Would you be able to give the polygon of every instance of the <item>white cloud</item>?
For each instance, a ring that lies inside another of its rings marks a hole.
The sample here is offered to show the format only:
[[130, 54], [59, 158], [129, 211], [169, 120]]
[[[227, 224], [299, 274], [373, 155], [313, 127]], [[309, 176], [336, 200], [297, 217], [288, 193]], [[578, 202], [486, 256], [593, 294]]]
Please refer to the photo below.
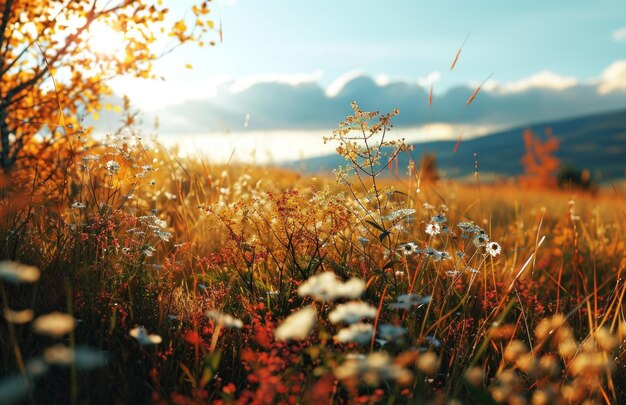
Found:
[[605, 69], [602, 74], [600, 79], [600, 83], [598, 87], [598, 93], [603, 94], [609, 93], [618, 90], [626, 90], [626, 59], [614, 62]]
[[347, 83], [357, 78], [365, 75], [365, 73], [359, 70], [354, 70], [344, 74], [340, 76], [336, 79], [326, 88], [325, 93], [328, 97], [334, 97], [338, 95]]
[[230, 87], [230, 91], [233, 93], [238, 93], [246, 90], [256, 84], [261, 83], [277, 83], [286, 84], [294, 86], [301, 84], [317, 82], [323, 76], [323, 72], [320, 70], [316, 70], [310, 73], [290, 74], [268, 74], [244, 78], [236, 81]]
[[199, 81], [175, 80], [171, 81], [153, 80], [139, 80], [135, 78], [126, 76], [111, 79], [109, 83], [115, 95], [128, 95], [132, 103], [145, 111], [152, 111], [170, 105], [180, 104], [187, 101], [204, 99], [213, 97], [217, 95], [219, 87], [234, 80], [231, 76], [217, 76]]
[[486, 82], [483, 88], [488, 91], [503, 93], [520, 93], [531, 89], [564, 90], [577, 85], [579, 81], [574, 77], [562, 76], [547, 70], [544, 70], [515, 82], [499, 83], [493, 80]]
[[419, 85], [425, 88], [428, 88], [433, 84], [438, 81], [441, 77], [441, 73], [437, 71], [434, 71], [430, 73], [424, 78], [419, 78], [417, 81]]
[[626, 27], [622, 27], [614, 31], [611, 36], [611, 39], [616, 42], [621, 42], [626, 40]]
[[374, 79], [375, 83], [379, 86], [386, 86], [390, 84], [391, 82], [391, 78], [386, 74], [378, 74]]

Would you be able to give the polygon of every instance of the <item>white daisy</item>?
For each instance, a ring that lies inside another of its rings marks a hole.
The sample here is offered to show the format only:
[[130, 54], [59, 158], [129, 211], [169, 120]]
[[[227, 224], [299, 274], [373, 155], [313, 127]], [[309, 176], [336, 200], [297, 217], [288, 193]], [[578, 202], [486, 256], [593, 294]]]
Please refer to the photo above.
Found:
[[427, 234], [432, 236], [436, 235], [440, 233], [441, 227], [439, 224], [440, 223], [432, 222], [426, 225], [426, 232]]
[[489, 239], [488, 235], [483, 233], [483, 234], [480, 233], [473, 237], [473, 244], [477, 247], [481, 247], [486, 246], [489, 241]]
[[487, 250], [489, 254], [493, 257], [494, 257], [501, 253], [501, 246], [496, 242], [489, 242], [487, 245]]
[[398, 246], [397, 250], [408, 256], [413, 254], [420, 253], [420, 250], [417, 245], [413, 242], [407, 242], [409, 243], [405, 243]]

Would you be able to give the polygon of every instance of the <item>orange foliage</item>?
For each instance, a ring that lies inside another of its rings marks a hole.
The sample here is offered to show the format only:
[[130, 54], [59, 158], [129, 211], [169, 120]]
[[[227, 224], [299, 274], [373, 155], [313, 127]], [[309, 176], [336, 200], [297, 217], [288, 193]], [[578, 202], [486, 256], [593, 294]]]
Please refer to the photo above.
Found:
[[[0, 164], [5, 170], [24, 157], [39, 157], [43, 149], [51, 148], [55, 140], [67, 136], [79, 136], [87, 131], [80, 129], [81, 114], [101, 109], [101, 97], [111, 93], [106, 81], [121, 74], [144, 78], [156, 78], [151, 71], [153, 61], [186, 42], [194, 42], [200, 45], [214, 23], [208, 19], [208, 0], [199, 1], [192, 9], [189, 17], [180, 19], [172, 24], [166, 23], [167, 8], [160, 1], [134, 0], [109, 1], [77, 0], [64, 2], [53, 0], [5, 0], [0, 3]], [[110, 40], [119, 42], [119, 50], [108, 54], [99, 49], [91, 28], [119, 34], [119, 38]], [[168, 32], [173, 41], [165, 49], [157, 43], [157, 36]], [[49, 134], [51, 139], [33, 140], [35, 134]]]
[[526, 129], [523, 135], [526, 154], [522, 157], [522, 161], [524, 168], [524, 175], [521, 176], [520, 182], [523, 186], [544, 188], [549, 187], [554, 187], [557, 185], [556, 172], [561, 161], [553, 155], [560, 147], [559, 141], [548, 128], [545, 132], [547, 137], [545, 141], [535, 137], [531, 129]]

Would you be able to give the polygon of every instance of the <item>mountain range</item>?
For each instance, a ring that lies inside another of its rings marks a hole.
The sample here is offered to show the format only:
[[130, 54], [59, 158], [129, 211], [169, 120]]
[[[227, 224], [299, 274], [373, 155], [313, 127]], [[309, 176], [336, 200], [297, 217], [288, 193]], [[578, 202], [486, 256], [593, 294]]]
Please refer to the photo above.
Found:
[[[435, 153], [438, 170], [446, 178], [460, 179], [472, 175], [477, 167], [482, 178], [504, 178], [523, 174], [524, 170], [521, 160], [525, 152], [523, 134], [526, 129], [533, 131], [534, 135], [543, 139], [545, 131], [551, 131], [559, 140], [560, 145], [555, 154], [563, 164], [580, 170], [588, 169], [594, 181], [605, 182], [624, 178], [626, 171], [626, 110], [618, 111], [539, 123], [513, 128], [471, 139], [462, 139], [456, 152], [454, 151], [457, 141], [437, 141], [413, 144], [414, 150], [410, 157], [417, 162], [425, 152]], [[345, 163], [341, 156], [331, 155], [302, 160], [296, 163], [288, 164], [292, 167], [311, 172], [327, 171]], [[400, 167], [408, 168], [409, 156], [402, 154], [400, 158]]]

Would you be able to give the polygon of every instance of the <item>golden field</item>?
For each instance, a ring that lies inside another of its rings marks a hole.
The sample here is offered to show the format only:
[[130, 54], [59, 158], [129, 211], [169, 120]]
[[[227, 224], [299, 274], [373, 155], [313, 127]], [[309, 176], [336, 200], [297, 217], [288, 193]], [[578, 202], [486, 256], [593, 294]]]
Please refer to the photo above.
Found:
[[524, 188], [517, 183], [481, 184], [479, 171], [470, 182], [428, 181], [419, 167], [393, 168], [396, 155], [409, 152], [407, 145], [382, 138], [392, 116], [377, 117], [356, 109], [331, 137], [349, 167], [315, 177], [278, 168], [239, 164], [214, 165], [199, 158], [176, 159], [176, 155], [126, 129], [98, 143], [73, 134], [34, 161], [25, 162], [3, 177], [1, 205], [2, 262], [0, 268], [4, 321], [0, 323], [2, 374], [0, 392], [7, 401], [39, 403], [287, 403], [616, 404], [626, 401], [624, 282], [626, 244], [623, 184], [604, 187], [594, 194], [575, 189]]

